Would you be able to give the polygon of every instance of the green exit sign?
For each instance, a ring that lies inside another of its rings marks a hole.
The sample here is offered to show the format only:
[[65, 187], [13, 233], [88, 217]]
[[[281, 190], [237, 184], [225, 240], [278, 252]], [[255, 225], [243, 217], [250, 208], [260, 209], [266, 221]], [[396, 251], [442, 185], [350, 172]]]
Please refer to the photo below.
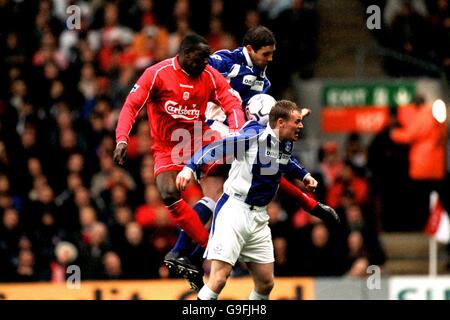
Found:
[[322, 90], [322, 106], [339, 107], [364, 106], [394, 106], [411, 103], [413, 101], [415, 94], [415, 84], [406, 82], [401, 84], [389, 83], [359, 84], [347, 84], [325, 85]]

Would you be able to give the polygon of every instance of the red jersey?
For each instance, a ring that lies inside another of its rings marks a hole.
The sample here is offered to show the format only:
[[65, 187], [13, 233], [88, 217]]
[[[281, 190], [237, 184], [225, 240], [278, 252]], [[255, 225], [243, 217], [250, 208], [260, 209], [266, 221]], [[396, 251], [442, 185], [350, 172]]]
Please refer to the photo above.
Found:
[[116, 142], [123, 141], [128, 142], [129, 134], [137, 116], [143, 107], [146, 106], [153, 143], [152, 148], [165, 147], [172, 147], [180, 142], [172, 140], [172, 133], [177, 129], [186, 129], [193, 138], [194, 123], [198, 122], [204, 130], [206, 130], [205, 119], [205, 111], [208, 100], [222, 106], [227, 116], [230, 129], [239, 129], [245, 122], [245, 118], [239, 98], [233, 94], [233, 91], [223, 76], [208, 64], [199, 77], [191, 77], [180, 67], [178, 56], [161, 62], [146, 69], [130, 92], [120, 113], [116, 130]]

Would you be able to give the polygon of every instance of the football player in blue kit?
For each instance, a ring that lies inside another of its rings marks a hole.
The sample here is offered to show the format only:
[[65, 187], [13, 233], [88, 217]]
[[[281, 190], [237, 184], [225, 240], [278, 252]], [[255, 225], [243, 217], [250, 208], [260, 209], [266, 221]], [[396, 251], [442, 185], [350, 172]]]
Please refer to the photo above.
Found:
[[283, 174], [287, 174], [303, 182], [308, 191], [313, 192], [318, 183], [311, 175], [293, 156], [293, 142], [298, 140], [303, 126], [301, 109], [292, 101], [282, 100], [275, 103], [269, 114], [269, 123], [265, 127], [255, 121], [249, 121], [240, 129], [239, 134], [210, 144], [196, 152], [177, 177], [176, 184], [180, 191], [195, 177], [199, 177], [202, 164], [212, 163], [230, 155], [234, 157], [228, 177], [224, 185], [224, 191], [215, 209], [208, 245], [204, 256], [211, 261], [211, 271], [207, 284], [202, 287], [198, 294], [199, 300], [211, 300], [216, 299], [224, 287], [233, 267], [238, 260], [246, 263], [254, 282], [254, 287], [248, 298], [252, 300], [267, 300], [274, 284], [274, 252], [267, 210], [267, 205], [274, 197]]

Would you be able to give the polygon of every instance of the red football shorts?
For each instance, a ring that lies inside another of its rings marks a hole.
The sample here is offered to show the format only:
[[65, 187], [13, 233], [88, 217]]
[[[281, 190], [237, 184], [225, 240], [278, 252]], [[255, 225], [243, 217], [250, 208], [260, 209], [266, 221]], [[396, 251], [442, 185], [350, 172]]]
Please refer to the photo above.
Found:
[[158, 151], [153, 152], [154, 164], [154, 176], [157, 177], [160, 173], [168, 171], [180, 171], [183, 169], [184, 165], [183, 163], [179, 163], [176, 159], [172, 159], [172, 155], [170, 151], [170, 149], [168, 152]]
[[[160, 173], [168, 171], [180, 171], [184, 168], [184, 163], [180, 163], [176, 158], [175, 161], [172, 157], [171, 152], [153, 152], [154, 162], [154, 176], [157, 177]], [[216, 175], [216, 171], [217, 172], [221, 172], [224, 167], [224, 165], [217, 162], [205, 165], [201, 169], [204, 175]], [[221, 174], [217, 174], [221, 176], [226, 174], [219, 173]], [[229, 166], [227, 166], [227, 171], [229, 170]]]
[[[164, 146], [156, 146], [154, 145], [152, 149], [153, 150], [154, 166], [154, 176], [157, 177], [160, 173], [168, 171], [180, 171], [184, 168], [185, 163], [189, 161], [193, 154], [180, 154], [173, 150], [172, 147]], [[203, 175], [216, 175], [216, 172], [221, 172], [217, 175], [226, 176], [226, 174], [222, 173], [224, 165], [224, 160], [220, 159], [213, 163], [202, 166], [201, 170], [203, 173]], [[229, 164], [227, 167], [225, 164], [226, 169], [226, 173], [229, 169]]]

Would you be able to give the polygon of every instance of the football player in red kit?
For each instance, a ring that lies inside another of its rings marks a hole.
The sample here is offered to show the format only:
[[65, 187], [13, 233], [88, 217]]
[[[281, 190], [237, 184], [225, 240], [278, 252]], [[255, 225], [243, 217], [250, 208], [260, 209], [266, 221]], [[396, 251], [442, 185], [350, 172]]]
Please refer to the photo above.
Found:
[[[153, 142], [152, 149], [154, 160], [154, 171], [157, 187], [165, 204], [176, 220], [178, 226], [182, 229], [197, 243], [204, 247], [207, 243], [209, 235], [196, 213], [181, 197], [175, 183], [177, 173], [182, 170], [184, 163], [182, 158], [173, 150], [179, 147], [181, 138], [185, 140], [188, 135], [188, 144], [183, 146], [191, 149], [186, 160], [199, 148], [212, 140], [205, 141], [194, 130], [200, 127], [203, 131], [208, 130], [205, 123], [205, 110], [208, 102], [212, 101], [222, 106], [227, 117], [230, 128], [237, 131], [245, 122], [245, 118], [240, 101], [222, 75], [208, 64], [210, 49], [205, 39], [198, 35], [192, 34], [185, 37], [181, 43], [178, 55], [147, 68], [132, 89], [129, 94], [120, 113], [116, 129], [116, 148], [114, 152], [114, 162], [123, 165], [126, 156], [129, 134], [136, 119], [142, 108], [146, 107]], [[206, 195], [211, 191], [204, 187], [203, 191]]]

